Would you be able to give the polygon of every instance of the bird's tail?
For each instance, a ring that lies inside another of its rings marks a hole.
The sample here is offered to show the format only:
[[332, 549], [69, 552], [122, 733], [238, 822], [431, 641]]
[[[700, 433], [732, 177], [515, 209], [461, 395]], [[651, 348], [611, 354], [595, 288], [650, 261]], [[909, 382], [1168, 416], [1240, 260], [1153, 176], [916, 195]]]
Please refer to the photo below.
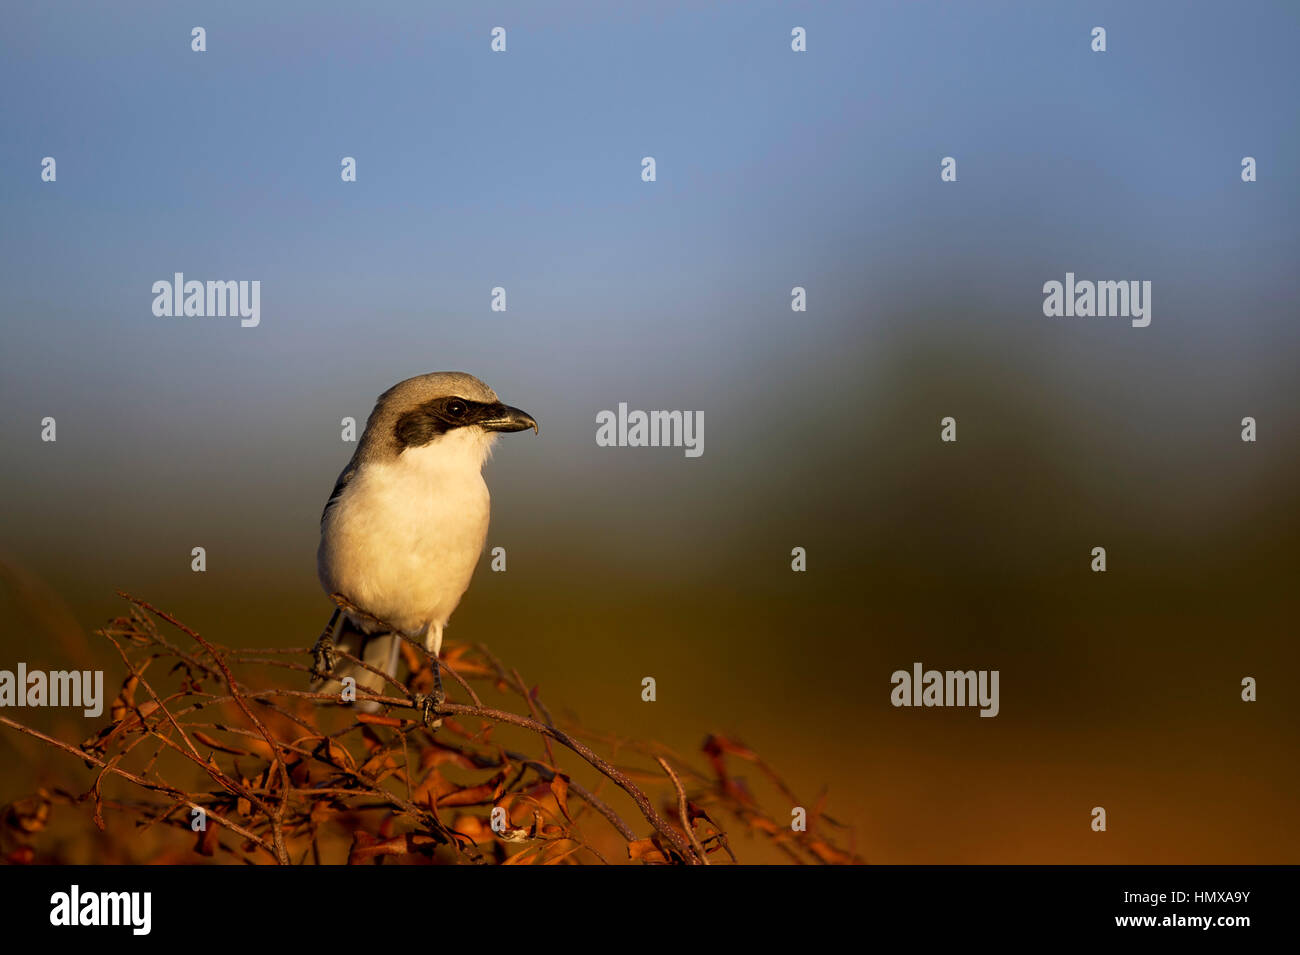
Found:
[[[333, 638], [334, 648], [364, 661], [367, 665], [396, 678], [399, 658], [400, 637], [391, 633], [369, 634], [362, 631], [344, 614], [338, 629]], [[338, 657], [329, 678], [313, 681], [312, 691], [342, 696], [345, 678], [352, 677], [358, 695], [367, 692], [382, 695], [394, 695], [396, 689], [376, 673], [359, 666], [349, 660]], [[380, 705], [370, 701], [358, 700], [354, 706], [365, 712], [375, 712]]]

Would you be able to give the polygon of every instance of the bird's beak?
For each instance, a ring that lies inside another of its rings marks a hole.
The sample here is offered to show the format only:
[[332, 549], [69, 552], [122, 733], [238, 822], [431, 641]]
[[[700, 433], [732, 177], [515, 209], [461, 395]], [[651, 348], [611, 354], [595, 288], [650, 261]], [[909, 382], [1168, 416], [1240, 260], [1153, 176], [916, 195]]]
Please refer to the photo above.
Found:
[[474, 423], [488, 431], [503, 432], [516, 432], [532, 428], [537, 434], [539, 430], [536, 420], [526, 412], [517, 408], [498, 403], [490, 409], [488, 415]]

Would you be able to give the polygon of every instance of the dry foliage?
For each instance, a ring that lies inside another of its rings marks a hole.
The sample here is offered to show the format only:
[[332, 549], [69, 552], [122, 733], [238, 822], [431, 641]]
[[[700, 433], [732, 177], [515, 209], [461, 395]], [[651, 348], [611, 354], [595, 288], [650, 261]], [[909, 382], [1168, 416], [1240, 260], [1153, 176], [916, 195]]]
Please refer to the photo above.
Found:
[[[450, 698], [433, 710], [442, 727], [426, 727], [414, 698], [433, 687], [432, 657], [414, 642], [402, 646], [411, 675], [405, 684], [390, 679], [385, 695], [357, 693], [384, 706], [372, 715], [340, 705], [336, 697], [309, 691], [309, 649], [237, 649], [215, 645], [165, 612], [124, 593], [130, 612], [97, 632], [117, 649], [126, 674], [105, 726], [92, 738], [73, 745], [0, 715], [0, 722], [98, 769], [87, 792], [52, 786], [0, 809], [0, 852], [9, 863], [66, 861], [61, 845], [43, 845], [56, 805], [88, 811], [99, 831], [98, 858], [112, 862], [276, 862], [565, 864], [635, 860], [645, 863], [703, 864], [736, 859], [722, 820], [776, 847], [795, 863], [855, 863], [863, 860], [835, 842], [849, 834], [823, 810], [824, 797], [807, 810], [807, 831], [791, 831], [791, 807], [806, 806], [755, 753], [735, 741], [712, 735], [702, 745], [707, 770], [698, 770], [664, 746], [583, 731], [569, 720], [557, 722], [536, 691], [483, 647], [447, 643], [440, 661]], [[786, 803], [770, 814], [733, 766], [748, 763]], [[478, 691], [520, 701], [528, 715], [484, 705]], [[640, 814], [629, 823], [618, 811], [616, 801]], [[512, 733], [525, 741], [512, 746], [501, 738]], [[206, 827], [194, 830], [201, 809]]]

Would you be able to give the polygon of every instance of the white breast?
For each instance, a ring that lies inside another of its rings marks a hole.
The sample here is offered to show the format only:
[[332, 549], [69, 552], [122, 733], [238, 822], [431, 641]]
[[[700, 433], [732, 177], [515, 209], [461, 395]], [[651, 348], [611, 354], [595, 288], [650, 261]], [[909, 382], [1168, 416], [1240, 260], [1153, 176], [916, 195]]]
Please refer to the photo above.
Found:
[[443, 627], [468, 586], [487, 536], [490, 508], [489, 492], [479, 470], [494, 437], [474, 427], [450, 432], [424, 447], [407, 449], [389, 463], [364, 463], [328, 512], [323, 527], [317, 567], [325, 590], [344, 594], [356, 606], [413, 636]]

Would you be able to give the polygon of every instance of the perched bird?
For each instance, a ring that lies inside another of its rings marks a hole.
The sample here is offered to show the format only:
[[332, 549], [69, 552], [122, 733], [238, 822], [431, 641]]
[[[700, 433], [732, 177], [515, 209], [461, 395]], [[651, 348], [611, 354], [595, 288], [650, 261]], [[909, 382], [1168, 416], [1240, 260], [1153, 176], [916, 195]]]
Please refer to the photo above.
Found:
[[[469, 584], [486, 539], [491, 499], [480, 471], [499, 433], [538, 429], [536, 420], [524, 411], [501, 403], [494, 391], [479, 379], [459, 371], [420, 375], [398, 383], [379, 397], [354, 454], [341, 474], [323, 511], [317, 562], [319, 580], [339, 606], [316, 647], [317, 691], [338, 692], [342, 678], [354, 677], [358, 691], [393, 693], [382, 678], [347, 661], [338, 662], [332, 650], [338, 647], [391, 676], [397, 675], [401, 634], [422, 641], [436, 658], [445, 626]], [[425, 698], [426, 708], [441, 701], [440, 679], [433, 699]]]

